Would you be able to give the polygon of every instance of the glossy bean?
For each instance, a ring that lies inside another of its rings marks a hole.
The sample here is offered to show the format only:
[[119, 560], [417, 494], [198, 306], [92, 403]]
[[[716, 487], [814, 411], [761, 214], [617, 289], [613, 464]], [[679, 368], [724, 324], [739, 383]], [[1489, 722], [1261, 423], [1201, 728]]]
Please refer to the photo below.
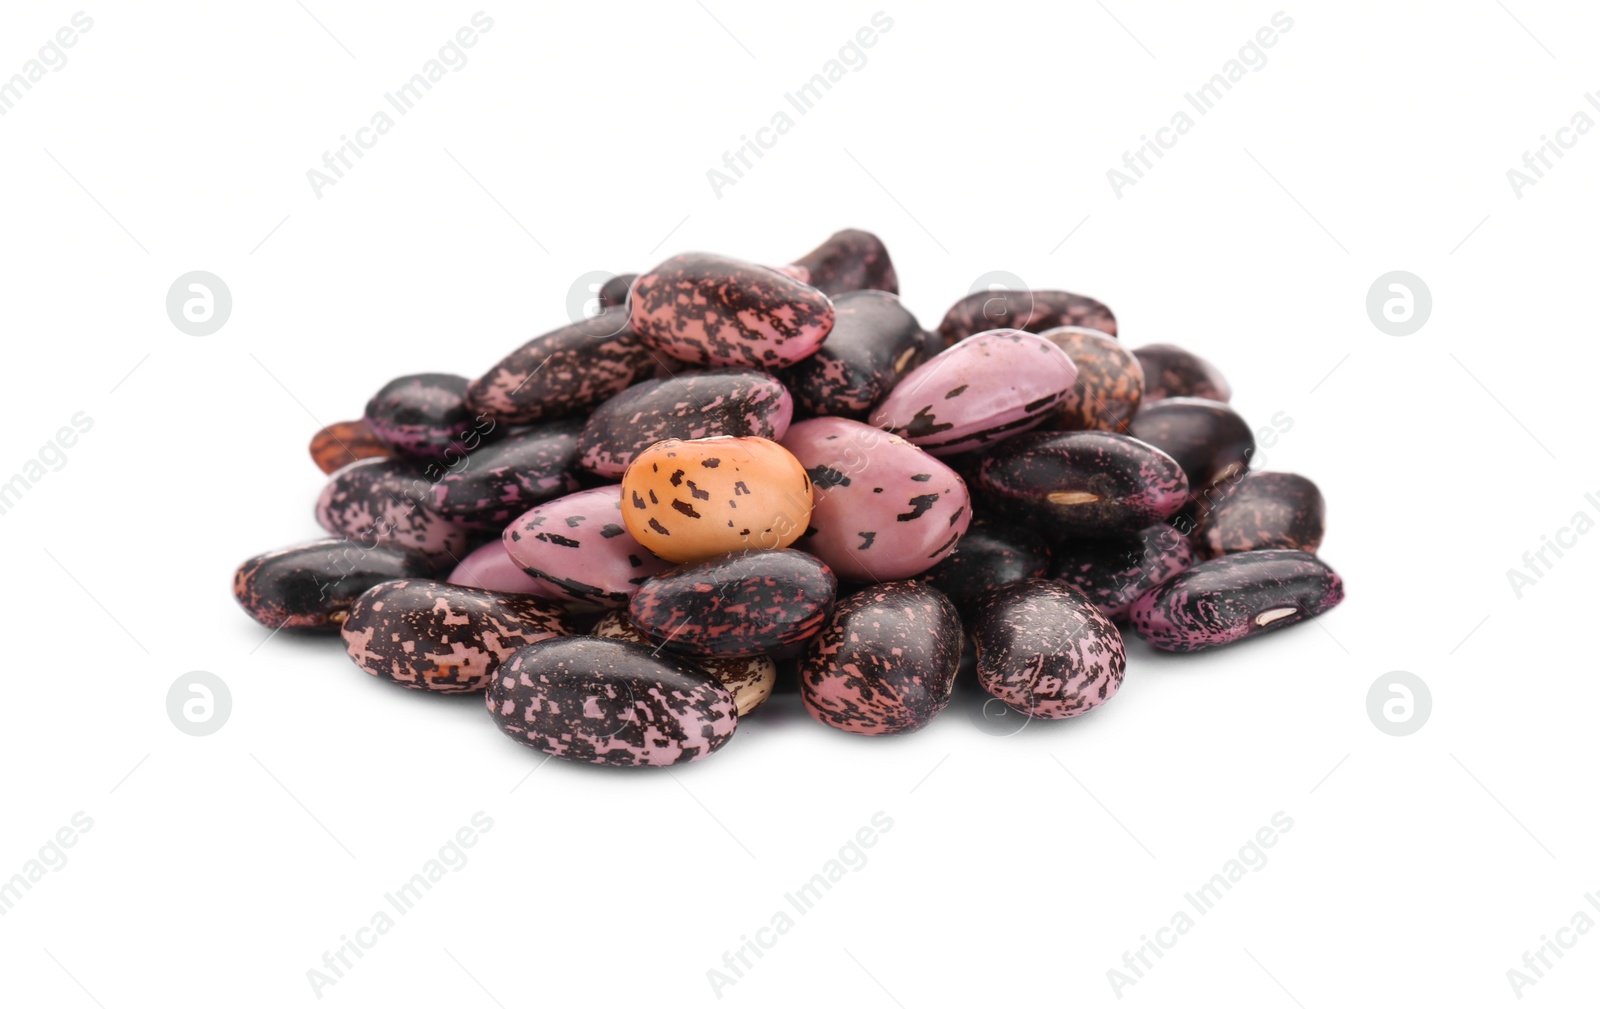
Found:
[[873, 233], [856, 229], [849, 229], [835, 233], [815, 249], [796, 260], [793, 265], [800, 267], [805, 271], [801, 279], [831, 297], [853, 291], [877, 290], [898, 294], [898, 278], [884, 243]]
[[472, 528], [500, 532], [509, 520], [540, 503], [577, 490], [579, 485], [569, 471], [577, 459], [579, 424], [573, 421], [558, 421], [509, 436], [464, 458], [433, 485], [431, 506], [438, 513]]
[[819, 722], [852, 733], [871, 735], [912, 732], [923, 727], [949, 703], [959, 666], [963, 640], [961, 621], [953, 604], [935, 588], [911, 582], [892, 582], [865, 588], [839, 604], [828, 624], [812, 639], [800, 668], [801, 695], [806, 711]]
[[385, 581], [432, 576], [438, 566], [419, 552], [388, 547], [365, 546], [342, 539], [325, 539], [260, 555], [244, 562], [236, 571], [233, 584], [234, 598], [252, 619], [274, 630], [336, 627], [342, 623], [353, 601], [368, 589]]
[[1123, 680], [1125, 664], [1124, 641], [1114, 624], [1080, 592], [1053, 581], [1030, 579], [993, 591], [980, 600], [968, 625], [976, 650], [977, 680], [987, 692], [1014, 708], [1041, 719], [1062, 719], [1082, 714], [1105, 703], [1117, 692]]
[[321, 429], [313, 436], [309, 448], [312, 459], [325, 474], [331, 474], [349, 463], [368, 458], [391, 458], [394, 454], [376, 436], [366, 421], [362, 420], [333, 423]]
[[690, 440], [717, 436], [758, 437], [779, 441], [787, 431], [793, 414], [793, 399], [778, 379], [758, 371], [731, 369], [690, 374], [663, 380], [646, 380], [616, 395], [592, 413], [579, 437], [579, 467], [598, 476], [618, 480], [639, 453], [657, 442], [671, 438]]
[[629, 603], [629, 620], [653, 641], [673, 650], [712, 656], [754, 655], [807, 640], [823, 626], [833, 605], [837, 587], [836, 578], [824, 563], [808, 554], [788, 549], [769, 551], [747, 551], [683, 565], [645, 581]]
[[538, 422], [581, 412], [604, 401], [651, 374], [657, 367], [656, 358], [629, 326], [626, 308], [605, 309], [595, 316], [537, 336], [510, 353], [471, 385], [466, 396], [473, 409], [508, 424]]
[[613, 485], [576, 492], [534, 508], [507, 525], [501, 540], [511, 558], [540, 583], [540, 595], [613, 607], [624, 605], [649, 577], [668, 570], [671, 565], [650, 553], [627, 531], [622, 518], [621, 486]]
[[906, 376], [870, 414], [869, 423], [901, 436], [934, 455], [951, 455], [986, 447], [1041, 424], [1073, 387], [1078, 371], [1066, 353], [1046, 338], [1016, 330], [998, 330], [974, 336], [930, 359]]
[[1316, 552], [1323, 540], [1325, 524], [1325, 501], [1316, 484], [1304, 477], [1291, 473], [1254, 472], [1219, 486], [1216, 499], [1203, 502], [1193, 539], [1207, 557], [1257, 550], [1282, 548]]
[[434, 461], [463, 456], [474, 449], [493, 432], [494, 424], [490, 421], [480, 427], [466, 400], [468, 380], [456, 375], [429, 373], [396, 378], [384, 386], [366, 405], [365, 420], [375, 437], [398, 456], [421, 461]]
[[1063, 326], [1083, 327], [1117, 336], [1117, 323], [1110, 309], [1094, 298], [1062, 291], [1019, 289], [975, 292], [957, 302], [948, 311], [937, 331], [944, 348], [979, 333], [1000, 328], [1010, 328], [1036, 333]]
[[1177, 461], [1186, 474], [1192, 494], [1198, 496], [1208, 488], [1244, 472], [1255, 450], [1254, 435], [1246, 421], [1226, 404], [1211, 400], [1181, 397], [1163, 399], [1143, 406], [1129, 424], [1127, 433], [1163, 451]]
[[967, 528], [972, 514], [966, 483], [943, 463], [904, 440], [874, 427], [842, 418], [816, 418], [793, 425], [783, 443], [809, 474], [815, 491], [809, 526], [795, 545], [821, 558], [840, 578], [857, 581], [890, 581], [918, 575], [950, 554]]
[[431, 508], [432, 485], [420, 468], [396, 459], [366, 459], [347, 466], [333, 474], [318, 500], [315, 511], [318, 523], [327, 531], [362, 544], [393, 546], [420, 551], [436, 561], [455, 560], [465, 553], [472, 535], [467, 527], [441, 515]]
[[1145, 381], [1145, 401], [1152, 402], [1172, 397], [1191, 397], [1227, 402], [1231, 399], [1231, 387], [1220, 371], [1208, 361], [1180, 347], [1169, 344], [1152, 344], [1135, 349], [1133, 353], [1142, 365]]
[[1088, 538], [1132, 532], [1175, 515], [1188, 499], [1188, 483], [1178, 463], [1158, 449], [1127, 436], [1103, 432], [1064, 432], [1027, 434], [998, 447], [979, 464], [976, 483], [981, 501], [1004, 515], [1036, 525], [1044, 534], [1058, 539]]
[[385, 582], [367, 591], [353, 602], [341, 631], [348, 653], [359, 669], [404, 687], [442, 693], [474, 692], [486, 688], [497, 666], [521, 646], [572, 632], [565, 613], [558, 605], [532, 596], [499, 593], [419, 579]]
[[680, 563], [749, 548], [774, 549], [789, 546], [806, 530], [812, 513], [812, 485], [806, 471], [794, 455], [775, 442], [761, 438], [716, 437], [689, 441], [668, 438], [639, 453], [624, 473], [621, 485], [624, 523], [633, 537], [663, 560]]
[[1044, 426], [1050, 429], [1124, 431], [1140, 406], [1144, 384], [1142, 368], [1137, 358], [1116, 339], [1100, 332], [1079, 327], [1059, 327], [1039, 334], [1056, 344], [1072, 359], [1077, 368], [1077, 380]]
[[1274, 631], [1327, 612], [1344, 599], [1343, 580], [1317, 556], [1297, 550], [1262, 550], [1228, 555], [1200, 563], [1141, 596], [1129, 609], [1133, 630], [1157, 649], [1174, 652], [1194, 652]]
[[720, 256], [694, 252], [670, 259], [637, 278], [628, 299], [632, 327], [650, 348], [689, 363], [717, 367], [740, 367], [773, 370], [786, 367], [814, 353], [829, 333], [834, 321], [834, 309], [826, 294], [776, 270]]

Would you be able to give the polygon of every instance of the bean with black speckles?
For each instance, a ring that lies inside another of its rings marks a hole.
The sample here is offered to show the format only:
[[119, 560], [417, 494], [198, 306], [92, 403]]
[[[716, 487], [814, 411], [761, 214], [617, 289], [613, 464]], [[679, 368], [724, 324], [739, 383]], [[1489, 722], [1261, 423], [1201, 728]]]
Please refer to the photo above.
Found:
[[1136, 531], [1177, 514], [1189, 497], [1187, 479], [1175, 460], [1158, 449], [1128, 436], [1104, 432], [1029, 433], [999, 446], [980, 463], [976, 481], [980, 502], [1007, 516], [1031, 523], [1053, 538], [1090, 538]]
[[1227, 555], [1202, 562], [1142, 595], [1129, 609], [1134, 631], [1159, 650], [1174, 652], [1194, 652], [1274, 631], [1325, 613], [1344, 599], [1343, 579], [1318, 557], [1298, 550], [1261, 550]]
[[1214, 485], [1243, 473], [1255, 451], [1254, 435], [1246, 421], [1226, 404], [1206, 399], [1176, 397], [1145, 404], [1129, 424], [1127, 433], [1163, 451], [1177, 461], [1187, 476], [1191, 492], [1197, 497]]
[[1045, 575], [1050, 565], [1051, 551], [1048, 544], [1023, 524], [981, 514], [975, 515], [970, 525], [953, 550], [944, 560], [917, 578], [945, 593], [961, 612], [966, 613], [983, 594], [1014, 582]]
[[952, 306], [939, 326], [938, 333], [944, 347], [949, 347], [976, 334], [1000, 328], [1010, 328], [1036, 333], [1063, 326], [1083, 327], [1117, 336], [1117, 323], [1110, 309], [1093, 298], [1062, 291], [1021, 289], [974, 292]]
[[963, 640], [961, 621], [953, 604], [935, 588], [911, 582], [892, 582], [865, 588], [841, 602], [826, 626], [812, 639], [800, 670], [801, 695], [806, 711], [819, 722], [854, 734], [873, 735], [911, 732], [923, 727], [949, 703], [959, 666]]
[[1188, 538], [1169, 525], [1160, 522], [1133, 534], [1106, 539], [1071, 541], [1057, 545], [1052, 577], [1082, 592], [1114, 621], [1125, 620], [1132, 603], [1150, 589], [1186, 570], [1195, 561], [1194, 551]]
[[392, 458], [394, 453], [378, 439], [366, 421], [362, 420], [337, 422], [321, 429], [313, 436], [309, 449], [312, 459], [325, 474], [331, 474], [346, 465], [367, 458]]
[[1135, 349], [1133, 353], [1139, 360], [1143, 368], [1145, 380], [1145, 401], [1152, 402], [1172, 397], [1192, 397], [1227, 402], [1231, 399], [1231, 387], [1220, 371], [1209, 362], [1180, 347], [1169, 344], [1153, 344]]
[[431, 504], [436, 512], [472, 528], [500, 532], [509, 520], [540, 503], [579, 489], [576, 479], [568, 472], [576, 461], [581, 422], [564, 419], [516, 434], [465, 457], [435, 482]]
[[1120, 342], [1104, 333], [1079, 327], [1059, 327], [1039, 334], [1064, 350], [1077, 366], [1077, 381], [1043, 426], [1050, 429], [1124, 431], [1140, 406], [1144, 384], [1142, 368], [1137, 358]]
[[606, 309], [592, 317], [537, 336], [509, 354], [470, 386], [466, 397], [472, 409], [507, 424], [536, 422], [578, 413], [604, 401], [651, 374], [657, 366], [656, 358], [629, 326], [626, 308]]
[[236, 571], [233, 584], [234, 597], [250, 617], [265, 626], [275, 629], [333, 628], [341, 624], [355, 599], [374, 585], [393, 580], [433, 576], [438, 566], [422, 554], [397, 548], [365, 546], [342, 539], [325, 539], [260, 555], [244, 562]]
[[579, 467], [604, 478], [619, 479], [639, 452], [669, 437], [688, 440], [718, 436], [757, 437], [778, 441], [786, 434], [793, 415], [793, 400], [787, 388], [774, 376], [746, 369], [727, 369], [697, 373], [664, 380], [646, 380], [614, 396], [592, 413], [579, 437]]
[[680, 563], [750, 548], [772, 549], [789, 546], [806, 530], [812, 514], [813, 488], [805, 468], [786, 448], [769, 439], [718, 437], [687, 441], [668, 438], [640, 452], [622, 477], [623, 519], [631, 535], [663, 560]]
[[946, 456], [983, 448], [1038, 426], [1072, 389], [1078, 370], [1066, 353], [1044, 337], [1012, 329], [982, 333], [943, 352], [912, 370], [872, 411], [868, 423], [893, 432], [934, 455]]
[[384, 545], [416, 550], [439, 562], [456, 562], [466, 551], [473, 535], [467, 527], [439, 514], [431, 508], [432, 485], [421, 469], [402, 460], [373, 458], [353, 463], [334, 473], [320, 495], [315, 512], [318, 523], [328, 531], [365, 545]]
[[1220, 488], [1216, 499], [1203, 502], [1193, 539], [1206, 557], [1265, 549], [1295, 549], [1314, 553], [1321, 545], [1325, 528], [1325, 506], [1323, 496], [1314, 482], [1296, 474], [1271, 472], [1254, 472]]
[[801, 279], [831, 297], [853, 291], [877, 290], [898, 294], [898, 278], [885, 245], [875, 234], [857, 229], [847, 229], [834, 234], [815, 249], [796, 260], [793, 265], [800, 267], [806, 272]]
[[622, 490], [617, 484], [572, 493], [534, 508], [507, 525], [501, 539], [510, 557], [540, 584], [539, 594], [552, 598], [585, 602], [611, 607], [624, 605], [649, 577], [666, 571], [672, 566], [649, 552], [627, 531], [622, 515]]
[[653, 641], [684, 653], [718, 656], [754, 655], [805, 641], [820, 630], [832, 609], [837, 589], [836, 577], [822, 561], [797, 549], [744, 551], [680, 566], [646, 581], [629, 602], [629, 620]]
[[[776, 682], [777, 668], [773, 658], [765, 654], [723, 658], [697, 656], [693, 661], [710, 673], [733, 695], [738, 715], [742, 718], [757, 708], [771, 696]], [[647, 636], [629, 622], [625, 612], [618, 610], [607, 613], [595, 626], [592, 632], [595, 636], [636, 642], [654, 646]]]
[[949, 555], [967, 529], [971, 515], [970, 498], [963, 479], [937, 459], [900, 438], [866, 424], [842, 418], [814, 418], [794, 425], [783, 443], [810, 475], [815, 499], [808, 526], [795, 545], [821, 558], [841, 578], [858, 581], [890, 581], [920, 574]]
[[1114, 624], [1081, 592], [1051, 580], [1030, 579], [995, 590], [980, 600], [968, 625], [977, 655], [977, 674], [980, 685], [993, 696], [1021, 711], [1042, 719], [1060, 719], [1076, 716], [1100, 706], [1114, 696], [1122, 683], [1125, 665], [1124, 640]]
[[519, 649], [500, 668], [486, 695], [486, 707], [498, 727], [515, 741], [564, 760], [622, 767], [671, 766], [706, 757], [730, 741], [739, 721], [732, 696], [713, 676], [690, 660], [628, 641], [582, 636], [550, 640]]
[[601, 309], [625, 306], [631, 286], [639, 274], [624, 274], [615, 276], [603, 284], [598, 292], [597, 299]]
[[911, 370], [924, 359], [924, 332], [915, 318], [892, 293], [864, 290], [841, 294], [834, 299], [836, 319], [828, 338], [816, 353], [784, 371], [781, 376], [800, 406], [817, 416], [841, 416], [859, 420]]
[[346, 647], [354, 663], [366, 672], [408, 688], [444, 693], [474, 692], [486, 688], [498, 665], [522, 646], [572, 632], [566, 613], [559, 605], [531, 596], [491, 592], [429, 580], [385, 581], [356, 598], [341, 628]]
[[628, 300], [632, 327], [650, 348], [692, 364], [774, 370], [787, 367], [817, 351], [834, 323], [834, 309], [826, 294], [777, 270], [713, 254], [689, 253], [670, 258], [635, 280]]
[[396, 378], [384, 386], [366, 405], [365, 420], [375, 437], [400, 457], [427, 462], [462, 457], [494, 433], [492, 423], [480, 427], [466, 399], [468, 380], [456, 375], [429, 373]]

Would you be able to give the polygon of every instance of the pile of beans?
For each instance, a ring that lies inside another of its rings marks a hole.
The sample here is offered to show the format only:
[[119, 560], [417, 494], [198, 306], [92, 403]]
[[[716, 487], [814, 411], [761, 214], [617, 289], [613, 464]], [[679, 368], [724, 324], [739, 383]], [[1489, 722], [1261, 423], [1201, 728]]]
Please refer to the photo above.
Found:
[[717, 751], [783, 680], [819, 723], [867, 736], [918, 730], [947, 706], [959, 675], [1030, 719], [1068, 719], [1106, 703], [1125, 677], [1124, 626], [1161, 651], [1194, 652], [1280, 629], [1322, 614], [1343, 599], [1341, 578], [1315, 555], [1324, 534], [1324, 501], [1315, 484], [1298, 475], [1250, 470], [1256, 440], [1217, 368], [1176, 345], [1124, 348], [1111, 310], [1092, 298], [1060, 291], [976, 292], [958, 303], [928, 332], [897, 298], [897, 275], [881, 240], [863, 231], [843, 231], [791, 265], [772, 268], [710, 254], [688, 253], [604, 286], [599, 313], [529, 340], [474, 381], [447, 373], [403, 376], [378, 389], [361, 420], [330, 425], [312, 439], [311, 456], [329, 476], [315, 518], [334, 537], [259, 556], [238, 568], [233, 593], [249, 615], [270, 628], [337, 629], [358, 668], [404, 687], [442, 693], [483, 692], [492, 721], [517, 742], [565, 759], [621, 766], [669, 766]]

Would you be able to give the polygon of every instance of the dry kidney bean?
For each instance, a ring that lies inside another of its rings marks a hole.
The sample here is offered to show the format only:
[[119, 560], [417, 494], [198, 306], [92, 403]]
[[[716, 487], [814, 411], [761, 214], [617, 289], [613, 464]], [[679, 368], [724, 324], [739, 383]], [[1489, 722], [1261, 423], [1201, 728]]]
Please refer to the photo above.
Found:
[[716, 437], [689, 441], [670, 439], [655, 444], [636, 457], [622, 477], [623, 519], [632, 536], [661, 559], [679, 563], [749, 548], [778, 548], [788, 546], [804, 532], [812, 514], [812, 485], [805, 469], [793, 455], [777, 443], [763, 438]]
[[1188, 499], [1188, 482], [1177, 462], [1160, 450], [1131, 437], [1103, 432], [1028, 433], [993, 450], [979, 465], [976, 482], [982, 500], [1001, 513], [1032, 524], [1054, 538], [1090, 538], [1132, 532], [1175, 515]]
[[629, 327], [627, 309], [614, 307], [582, 321], [537, 336], [512, 352], [470, 386], [466, 395], [471, 409], [504, 423], [527, 423], [552, 419], [587, 409], [605, 401], [635, 383], [654, 375], [658, 360]]
[[1322, 614], [1344, 599], [1343, 580], [1316, 556], [1299, 550], [1273, 549], [1232, 554], [1200, 563], [1142, 595], [1129, 610], [1134, 631], [1157, 649], [1175, 652], [1193, 652], [1273, 631]]
[[468, 380], [461, 376], [431, 373], [399, 377], [386, 385], [367, 403], [365, 419], [374, 436], [396, 454], [411, 459], [430, 461], [458, 458], [473, 450], [494, 431], [492, 423], [479, 427], [466, 399]]
[[472, 535], [466, 526], [441, 515], [429, 507], [432, 485], [419, 468], [399, 460], [374, 458], [352, 463], [333, 474], [316, 504], [316, 519], [325, 530], [363, 544], [393, 546], [420, 551], [436, 561], [454, 560], [465, 552]]
[[1077, 368], [1062, 349], [1040, 336], [1016, 330], [997, 330], [976, 335], [932, 358], [904, 377], [870, 415], [869, 423], [893, 432], [934, 455], [950, 455], [983, 448], [1039, 425], [1071, 390], [1077, 377]]
[[445, 693], [474, 692], [485, 688], [498, 665], [521, 646], [572, 632], [566, 613], [557, 605], [532, 596], [495, 593], [425, 579], [390, 581], [374, 586], [354, 601], [341, 629], [347, 650], [358, 667], [371, 674], [409, 688]]
[[872, 406], [896, 386], [903, 375], [922, 361], [925, 347], [924, 333], [917, 321], [893, 294], [863, 290], [835, 296], [836, 323], [818, 352], [785, 370], [780, 377], [792, 392], [798, 405], [815, 415], [865, 418]]
[[1316, 552], [1324, 536], [1324, 501], [1319, 489], [1311, 480], [1295, 474], [1270, 472], [1255, 472], [1222, 486], [1214, 499], [1202, 502], [1197, 526], [1191, 536], [1207, 557], [1255, 550], [1285, 548]]
[[1036, 333], [1063, 326], [1083, 327], [1115, 336], [1117, 332], [1116, 320], [1110, 309], [1093, 298], [1062, 291], [1017, 290], [981, 291], [968, 295], [950, 308], [937, 330], [943, 346], [947, 347], [976, 334], [999, 328], [1011, 328]]
[[1187, 475], [1191, 492], [1198, 497], [1209, 488], [1244, 472], [1255, 449], [1254, 435], [1245, 420], [1227, 405], [1216, 401], [1193, 398], [1167, 398], [1146, 405], [1134, 416], [1127, 433], [1161, 450], [1177, 461]]
[[1136, 349], [1132, 352], [1142, 365], [1145, 382], [1145, 401], [1152, 402], [1171, 397], [1191, 397], [1228, 402], [1231, 398], [1231, 388], [1219, 370], [1207, 361], [1179, 347], [1169, 344], [1152, 344]]
[[1059, 327], [1039, 334], [1066, 352], [1077, 368], [1077, 380], [1044, 426], [1054, 429], [1124, 431], [1140, 406], [1144, 386], [1142, 369], [1137, 359], [1116, 339], [1100, 332], [1079, 327]]
[[829, 333], [834, 321], [834, 308], [824, 293], [776, 270], [719, 256], [695, 253], [674, 257], [636, 279], [628, 300], [632, 327], [650, 348], [689, 363], [714, 367], [783, 368], [814, 353]]
[[949, 703], [962, 651], [962, 624], [953, 604], [935, 588], [910, 582], [891, 582], [863, 589], [840, 603], [827, 625], [811, 641], [800, 669], [801, 694], [806, 710], [820, 723], [865, 736], [920, 730]]
[[335, 627], [342, 623], [353, 601], [370, 587], [389, 581], [432, 576], [438, 566], [420, 553], [396, 548], [360, 545], [343, 539], [326, 539], [257, 556], [243, 563], [234, 574], [233, 591], [240, 606], [257, 622], [274, 629]]
[[579, 425], [572, 421], [558, 421], [510, 436], [467, 457], [458, 467], [442, 475], [433, 486], [432, 508], [441, 515], [477, 530], [490, 530], [498, 534], [510, 519], [545, 501], [580, 489], [571, 471], [577, 457]]
[[672, 565], [650, 553], [628, 532], [623, 522], [621, 486], [613, 485], [578, 492], [535, 507], [508, 525], [501, 539], [511, 559], [537, 580], [539, 595], [606, 606], [623, 606], [649, 577], [669, 569]]
[[971, 516], [968, 490], [960, 477], [938, 460], [901, 439], [864, 424], [842, 418], [817, 418], [794, 425], [783, 442], [810, 474], [815, 500], [808, 527], [796, 545], [822, 559], [839, 577], [855, 581], [897, 580], [918, 574], [947, 557], [967, 528]]
[[863, 230], [844, 230], [836, 233], [812, 251], [796, 260], [793, 265], [805, 271], [800, 279], [829, 296], [864, 290], [877, 290], [898, 294], [898, 279], [886, 247], [877, 236]]
[[394, 454], [375, 435], [365, 419], [356, 421], [337, 422], [321, 429], [314, 435], [309, 447], [312, 458], [324, 474], [331, 474], [349, 463], [368, 458], [390, 458]]
[[638, 453], [667, 438], [697, 439], [722, 435], [740, 437], [753, 436], [778, 441], [786, 434], [794, 411], [791, 393], [778, 379], [758, 371], [730, 369], [690, 374], [663, 380], [646, 380], [618, 394], [593, 411], [579, 437], [579, 467], [603, 478], [619, 479]]
[[629, 603], [629, 620], [654, 642], [685, 653], [715, 656], [738, 656], [758, 654], [805, 641], [821, 628], [833, 606], [837, 585], [835, 577], [825, 564], [808, 554], [795, 550], [745, 551], [680, 566], [644, 582]]
[[1080, 592], [1055, 582], [1031, 578], [993, 591], [980, 600], [968, 627], [976, 650], [977, 677], [984, 690], [1012, 707], [1041, 719], [1061, 719], [1081, 714], [1105, 703], [1117, 692], [1123, 680], [1125, 663], [1124, 641], [1113, 623]]
[[518, 649], [499, 669], [486, 695], [486, 707], [499, 728], [517, 742], [568, 760], [615, 766], [670, 766], [702, 758], [729, 742], [738, 722], [733, 696], [709, 673], [688, 659], [632, 642], [594, 637], [572, 637], [545, 641]]

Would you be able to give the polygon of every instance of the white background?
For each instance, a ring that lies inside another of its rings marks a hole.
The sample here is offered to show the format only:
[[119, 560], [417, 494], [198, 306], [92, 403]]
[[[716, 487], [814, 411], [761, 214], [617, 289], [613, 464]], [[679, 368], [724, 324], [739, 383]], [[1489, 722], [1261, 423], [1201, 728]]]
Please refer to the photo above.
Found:
[[[885, 5], [894, 27], [739, 183], [715, 196], [705, 174], [870, 21], [876, 4], [743, 5], [727, 0], [486, 8], [494, 28], [341, 182], [315, 196], [305, 174], [471, 19], [477, 4], [115, 4], [0, 121], [0, 337], [6, 350], [0, 481], [21, 470], [78, 410], [94, 427], [0, 522], [7, 640], [0, 878], [18, 871], [79, 810], [94, 826], [0, 921], [0, 998], [10, 1005], [298, 1005], [318, 1002], [307, 975], [481, 809], [494, 828], [320, 1000], [328, 1005], [705, 1005], [719, 1002], [706, 973], [782, 909], [797, 921], [719, 1000], [730, 1005], [1116, 1004], [1108, 974], [1280, 810], [1293, 829], [1119, 1001], [1131, 1005], [1510, 1005], [1508, 972], [1600, 889], [1600, 824], [1584, 774], [1595, 762], [1594, 571], [1600, 537], [1584, 537], [1518, 600], [1505, 572], [1593, 503], [1594, 261], [1600, 133], [1590, 133], [1519, 199], [1505, 174], [1599, 89], [1596, 13], [1548, 0], [1287, 6], [1293, 30], [1137, 184], [1115, 195], [1105, 174], [1272, 19], [1273, 3]], [[429, 369], [477, 375], [525, 338], [565, 322], [567, 288], [585, 271], [633, 271], [690, 248], [781, 264], [846, 226], [873, 229], [890, 245], [906, 302], [928, 326], [991, 269], [1102, 298], [1131, 346], [1176, 341], [1220, 364], [1256, 427], [1281, 410], [1294, 421], [1266, 463], [1314, 477], [1329, 501], [1324, 557], [1345, 575], [1349, 600], [1318, 623], [1199, 657], [1164, 657], [1133, 641], [1123, 691], [1093, 716], [998, 737], [975, 728], [965, 696], [929, 729], [904, 739], [857, 739], [810, 722], [791, 695], [765, 708], [713, 759], [669, 773], [614, 773], [549, 763], [497, 734], [477, 700], [414, 695], [361, 675], [335, 641], [266, 636], [230, 599], [230, 573], [246, 556], [318, 535], [310, 509], [323, 480], [304, 450], [318, 424], [352, 417], [390, 376]], [[232, 719], [209, 738], [184, 736], [167, 720], [167, 688], [191, 669], [217, 673], [232, 690]], [[1367, 688], [1390, 670], [1413, 671], [1431, 687], [1433, 715], [1417, 734], [1395, 739], [1368, 721]], [[233, 317], [211, 337], [179, 333], [163, 309], [173, 279], [202, 268], [232, 288]], [[1379, 333], [1364, 307], [1374, 278], [1399, 268], [1426, 280], [1433, 316], [1406, 338]], [[28, 2], [0, 14], [0, 77], [19, 71], [78, 7]], [[1600, 937], [1589, 933], [1522, 995], [1526, 1004], [1570, 1005], [1600, 982]], [[783, 902], [881, 810], [894, 826], [807, 916]]]

